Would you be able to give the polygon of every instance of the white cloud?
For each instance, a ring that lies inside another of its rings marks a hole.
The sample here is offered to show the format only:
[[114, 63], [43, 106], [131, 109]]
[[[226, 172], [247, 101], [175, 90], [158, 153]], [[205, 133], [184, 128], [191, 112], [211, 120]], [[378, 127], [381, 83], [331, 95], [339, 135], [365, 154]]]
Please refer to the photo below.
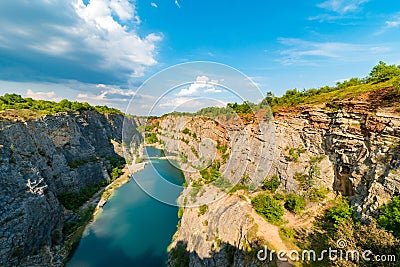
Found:
[[90, 95], [86, 93], [81, 93], [77, 95], [77, 100], [80, 101], [87, 101], [85, 102], [94, 101], [119, 101], [126, 102], [130, 100], [131, 98], [135, 96], [135, 91], [133, 90], [125, 90], [118, 88], [102, 84], [98, 84], [97, 83], [96, 88], [102, 89], [101, 90], [99, 94], [92, 94]]
[[181, 8], [180, 4], [179, 4], [178, 0], [175, 0], [175, 5], [179, 8]]
[[129, 1], [125, 0], [112, 0], [109, 2], [109, 6], [113, 12], [114, 13], [123, 21], [127, 21], [133, 18], [134, 12], [134, 7]]
[[206, 93], [221, 93], [222, 91], [222, 90], [214, 88], [215, 87], [212, 87], [203, 91]]
[[399, 27], [400, 25], [400, 12], [391, 16], [391, 18], [385, 21], [383, 26], [376, 32], [375, 31], [374, 35], [379, 35], [384, 33], [392, 29], [395, 29]]
[[80, 0], [74, 6], [77, 14], [85, 23], [84, 27], [76, 29], [84, 38], [86, 45], [96, 51], [104, 57], [102, 64], [99, 67], [106, 69], [111, 69], [123, 66], [128, 67], [133, 70], [132, 76], [143, 76], [144, 66], [150, 66], [157, 63], [154, 57], [155, 47], [155, 43], [161, 40], [161, 36], [151, 33], [144, 38], [140, 38], [135, 31], [129, 30], [127, 26], [121, 24], [112, 17], [114, 13], [123, 21], [131, 19], [135, 17], [134, 9], [133, 5], [126, 1], [104, 0], [91, 1], [87, 6]]
[[385, 22], [388, 28], [395, 28], [399, 26], [400, 24], [400, 19], [399, 19], [395, 21], [387, 21]]
[[165, 102], [160, 104], [159, 106], [163, 108], [175, 108], [183, 106], [193, 106], [191, 105], [195, 104], [195, 98], [183, 97], [178, 97], [180, 98], [176, 98], [170, 99]]
[[158, 8], [158, 5], [154, 2], [152, 2], [150, 3], [152, 7], [157, 8]]
[[208, 84], [208, 83], [210, 79], [206, 76], [199, 76], [195, 79], [197, 80], [191, 84], [190, 85], [188, 88], [181, 89], [176, 95], [177, 96], [191, 96], [199, 94], [200, 89], [209, 89], [215, 87], [212, 85]]
[[57, 97], [55, 92], [53, 91], [45, 92], [37, 91], [35, 92], [30, 89], [29, 88], [26, 92], [26, 97], [38, 100], [44, 100], [59, 101], [62, 99], [58, 97]]
[[385, 45], [369, 44], [369, 45], [338, 42], [314, 42], [293, 38], [281, 38], [277, 41], [289, 48], [279, 51], [282, 57], [277, 60], [284, 65], [289, 65], [301, 63], [302, 64], [310, 64], [315, 65], [318, 59], [320, 60], [325, 59], [332, 59], [338, 61], [361, 60], [365, 58], [365, 55], [382, 55], [391, 51], [391, 48]]
[[[157, 64], [156, 56], [157, 52], [156, 45], [162, 38], [162, 34], [152, 33], [146, 36], [140, 36], [137, 32], [140, 23], [140, 19], [137, 13], [134, 1], [124, 0], [92, 0], [86, 5], [83, 0], [67, 0], [59, 1], [37, 0], [33, 6], [29, 1], [19, 0], [0, 2], [0, 31], [1, 47], [8, 60], [18, 62], [23, 68], [31, 68], [32, 76], [46, 76], [52, 73], [51, 80], [57, 79], [71, 79], [88, 82], [96, 82], [96, 77], [111, 83], [125, 81], [130, 77], [142, 76], [147, 67]], [[35, 66], [39, 64], [42, 66], [39, 71]], [[21, 62], [21, 58], [27, 62]], [[33, 58], [38, 62], [32, 62]]]
[[328, 0], [316, 5], [319, 7], [327, 10], [333, 12], [340, 14], [344, 14], [352, 12], [354, 12], [360, 9], [361, 5], [369, 1], [367, 0]]

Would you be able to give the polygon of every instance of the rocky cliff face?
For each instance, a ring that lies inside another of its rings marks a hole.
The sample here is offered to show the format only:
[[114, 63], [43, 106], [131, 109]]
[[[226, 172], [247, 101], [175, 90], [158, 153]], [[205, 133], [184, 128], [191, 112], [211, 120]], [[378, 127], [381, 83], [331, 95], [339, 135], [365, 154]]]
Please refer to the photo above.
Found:
[[[298, 177], [306, 175], [313, 178], [313, 186], [321, 186], [329, 189], [337, 194], [348, 196], [358, 215], [365, 220], [375, 215], [378, 207], [390, 201], [393, 196], [400, 194], [400, 116], [389, 109], [377, 109], [363, 102], [347, 101], [328, 105], [320, 108], [316, 107], [305, 108], [301, 112], [277, 114], [273, 125], [264, 120], [237, 127], [227, 124], [214, 122], [210, 119], [182, 117], [165, 117], [160, 122], [160, 138], [165, 144], [166, 150], [185, 154], [182, 166], [190, 186], [184, 190], [180, 199], [180, 204], [186, 204], [181, 223], [171, 246], [172, 250], [182, 243], [190, 253], [190, 266], [222, 266], [231, 258], [231, 266], [241, 266], [246, 258], [243, 248], [261, 238], [278, 248], [285, 248], [280, 239], [271, 237], [272, 232], [265, 234], [265, 229], [272, 227], [261, 220], [249, 206], [249, 200], [226, 195], [213, 185], [203, 186], [195, 198], [192, 197], [190, 183], [199, 179], [198, 165], [211, 159], [223, 162], [221, 153], [215, 152], [215, 145], [226, 144], [231, 158], [221, 165], [220, 170], [231, 183], [238, 182], [242, 177], [247, 177], [245, 183], [257, 189], [265, 178], [277, 174], [282, 182], [278, 190], [289, 192], [297, 192], [305, 189]], [[199, 204], [208, 203], [207, 210], [204, 214], [199, 214]], [[230, 246], [235, 246], [234, 256], [229, 256]], [[170, 266], [174, 265], [175, 259], [170, 257]], [[255, 263], [248, 262], [246, 265], [250, 266]], [[207, 159], [206, 153], [213, 156]]]
[[[57, 198], [60, 194], [68, 192], [75, 192], [90, 185], [109, 179], [110, 159], [120, 157], [116, 154], [115, 145], [122, 142], [121, 134], [124, 117], [120, 115], [106, 115], [95, 112], [85, 112], [47, 116], [37, 120], [12, 122], [7, 120], [0, 121], [0, 262], [0, 266], [60, 266], [66, 255], [62, 250], [62, 238], [59, 234], [66, 222], [74, 216], [72, 212], [65, 209], [60, 203]], [[132, 129], [136, 128], [135, 120], [131, 120]]]
[[[313, 108], [304, 111], [300, 114], [294, 116], [285, 114], [278, 116], [276, 120], [279, 144], [281, 152], [286, 146], [293, 147], [304, 146], [306, 152], [300, 156], [298, 162], [280, 160], [275, 163], [273, 169], [280, 174], [286, 184], [295, 184], [292, 178], [295, 172], [301, 172], [302, 167], [305, 172], [310, 171], [311, 163], [310, 156], [323, 156], [322, 160], [317, 164], [321, 170], [320, 183], [326, 185], [332, 190], [349, 198], [357, 213], [364, 219], [374, 215], [378, 207], [389, 202], [392, 197], [400, 194], [399, 152], [400, 144], [400, 115], [384, 109], [379, 110], [372, 108], [366, 103], [350, 101], [337, 103], [336, 110], [317, 109]], [[286, 185], [286, 190], [296, 190], [296, 187]]]

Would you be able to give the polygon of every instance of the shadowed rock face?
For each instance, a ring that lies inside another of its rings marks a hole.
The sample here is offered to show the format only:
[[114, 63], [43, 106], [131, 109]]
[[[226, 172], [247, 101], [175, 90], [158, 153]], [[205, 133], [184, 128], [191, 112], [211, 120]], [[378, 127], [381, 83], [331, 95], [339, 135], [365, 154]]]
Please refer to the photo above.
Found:
[[62, 240], [56, 234], [74, 214], [70, 211], [64, 209], [57, 199], [57, 195], [67, 192], [73, 192], [108, 179], [111, 166], [109, 159], [121, 157], [115, 153], [111, 140], [121, 143], [122, 126], [124, 117], [120, 115], [106, 115], [95, 112], [84, 112], [80, 114], [71, 113], [45, 117], [38, 120], [23, 122], [16, 122], [4, 121], [0, 122], [0, 236], [0, 266], [23, 265], [29, 266], [60, 265], [66, 255], [62, 246], [58, 245]]
[[[262, 145], [265, 138], [257, 138], [257, 129], [256, 125], [246, 125], [248, 137], [244, 143], [240, 138], [240, 127], [220, 129], [217, 125], [199, 118], [177, 117], [165, 117], [160, 122], [160, 137], [165, 143], [167, 150], [185, 153], [189, 161], [195, 162], [197, 156], [202, 154], [200, 150], [192, 154], [193, 148], [203, 147], [199, 137], [206, 137], [220, 143], [228, 144], [231, 157], [227, 164], [222, 164], [220, 170], [239, 170], [245, 166], [244, 172], [249, 174], [251, 179], [247, 184], [254, 183], [259, 186], [264, 178], [276, 174], [280, 176], [281, 184], [278, 190], [293, 192], [302, 190], [300, 182], [295, 178], [296, 174], [309, 174], [317, 168], [319, 173], [315, 177], [315, 183], [344, 196], [348, 196], [357, 213], [363, 220], [367, 220], [376, 214], [378, 208], [400, 193], [400, 117], [388, 111], [375, 109], [364, 102], [342, 102], [334, 109], [309, 108], [299, 113], [280, 113], [275, 118], [276, 150], [266, 149], [261, 153], [251, 153], [251, 148]], [[240, 201], [231, 207], [223, 200], [208, 205], [208, 212], [199, 218], [197, 208], [189, 208], [185, 210], [178, 230], [171, 248], [175, 247], [179, 242], [184, 243], [190, 254], [190, 266], [217, 266], [207, 253], [211, 251], [219, 251], [215, 247], [216, 242], [211, 236], [219, 236], [220, 241], [240, 248], [239, 240], [245, 240], [252, 223], [244, 220], [252, 212], [242, 207], [239, 212], [227, 212], [233, 207], [239, 207]], [[219, 196], [219, 190], [212, 186], [206, 186], [193, 203], [190, 199], [190, 187], [184, 190], [179, 203], [198, 204], [203, 200], [212, 200]], [[185, 172], [188, 181], [198, 180], [201, 176], [195, 172]], [[231, 182], [237, 181], [235, 174], [229, 171], [225, 173]], [[191, 134], [195, 133], [197, 138], [193, 138], [181, 132], [186, 127]], [[290, 154], [291, 147], [299, 155], [295, 157]], [[222, 216], [228, 216], [222, 224], [219, 219]], [[190, 169], [187, 164], [183, 164], [183, 169]], [[217, 154], [216, 159], [221, 160]]]

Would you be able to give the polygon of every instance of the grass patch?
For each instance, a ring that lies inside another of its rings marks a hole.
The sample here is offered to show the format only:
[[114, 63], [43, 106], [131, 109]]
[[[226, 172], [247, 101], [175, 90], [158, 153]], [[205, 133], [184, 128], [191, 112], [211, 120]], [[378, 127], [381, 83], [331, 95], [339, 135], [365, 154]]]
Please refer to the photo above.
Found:
[[259, 194], [251, 200], [253, 206], [258, 214], [265, 218], [268, 222], [276, 224], [281, 222], [281, 219], [284, 213], [284, 210], [281, 202], [276, 200], [265, 194]]

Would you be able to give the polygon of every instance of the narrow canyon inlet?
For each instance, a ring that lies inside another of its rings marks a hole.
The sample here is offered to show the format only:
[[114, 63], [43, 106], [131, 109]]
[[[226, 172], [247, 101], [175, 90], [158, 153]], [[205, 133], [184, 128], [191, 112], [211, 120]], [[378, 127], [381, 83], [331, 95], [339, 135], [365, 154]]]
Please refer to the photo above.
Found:
[[170, 243], [178, 222], [177, 214], [178, 208], [161, 202], [151, 197], [142, 190], [136, 181], [145, 186], [146, 190], [163, 196], [169, 199], [177, 199], [180, 193], [180, 186], [175, 186], [176, 190], [165, 190], [164, 182], [181, 185], [184, 180], [182, 173], [167, 160], [156, 158], [161, 156], [161, 151], [152, 147], [147, 147], [145, 152], [151, 159], [143, 171], [134, 174], [134, 178], [116, 191], [114, 195], [105, 206], [103, 210], [92, 224], [88, 225], [77, 249], [71, 259], [67, 264], [68, 267], [115, 266], [165, 266], [167, 259], [167, 248]]

